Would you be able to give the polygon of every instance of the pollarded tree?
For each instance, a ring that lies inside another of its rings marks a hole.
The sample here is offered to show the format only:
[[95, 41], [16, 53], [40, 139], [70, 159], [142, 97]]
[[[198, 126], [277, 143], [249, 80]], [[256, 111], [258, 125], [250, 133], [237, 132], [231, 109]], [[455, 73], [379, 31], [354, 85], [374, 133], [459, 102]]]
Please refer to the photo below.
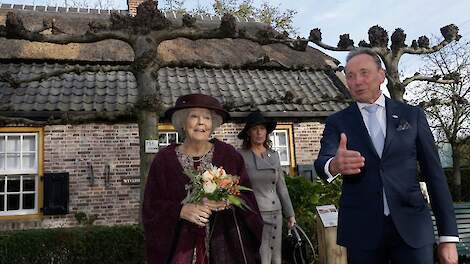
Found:
[[444, 143], [449, 143], [451, 147], [453, 164], [452, 183], [454, 199], [461, 200], [461, 169], [462, 161], [467, 153], [465, 148], [470, 142], [470, 42], [455, 42], [434, 53], [428, 54], [424, 57], [425, 64], [422, 71], [427, 75], [436, 76], [451, 76], [456, 82], [449, 84], [442, 84], [436, 83], [417, 86], [416, 89], [412, 89], [412, 94], [413, 102], [422, 106], [430, 119], [430, 125], [437, 134], [437, 141]]
[[[406, 36], [402, 28], [397, 28], [390, 37], [391, 43], [389, 46], [389, 37], [387, 31], [378, 25], [371, 27], [368, 32], [369, 38], [369, 43], [363, 40], [358, 43], [358, 47], [368, 47], [373, 49], [380, 57], [385, 67], [387, 80], [387, 88], [392, 98], [403, 101], [403, 95], [407, 85], [414, 81], [424, 81], [434, 83], [446, 84], [453, 82], [452, 76], [442, 75], [427, 75], [419, 73], [415, 73], [414, 75], [401, 80], [398, 67], [401, 57], [405, 54], [412, 54], [416, 55], [425, 54], [431, 54], [440, 50], [453, 41], [458, 41], [461, 37], [458, 33], [458, 27], [453, 24], [450, 24], [440, 29], [442, 35], [444, 39], [439, 43], [431, 47], [430, 42], [428, 37], [422, 36], [417, 40], [413, 40], [410, 46], [405, 44]], [[316, 28], [310, 31], [309, 40], [322, 48], [333, 51], [350, 51], [356, 48], [354, 41], [350, 39], [349, 34], [340, 35], [340, 39], [336, 47], [331, 46], [322, 42], [322, 37], [320, 29]]]
[[[123, 15], [116, 13], [111, 14], [109, 21], [91, 21], [85, 34], [71, 34], [67, 33], [57, 25], [57, 21], [51, 18], [45, 19], [41, 25], [36, 25], [27, 28], [20, 15], [13, 13], [8, 13], [5, 26], [0, 26], [0, 37], [63, 45], [73, 43], [96, 43], [106, 40], [117, 40], [128, 44], [134, 54], [134, 59], [130, 66], [112, 66], [102, 67], [94, 65], [88, 66], [67, 67], [63, 70], [39, 75], [31, 79], [16, 79], [8, 74], [0, 76], [3, 81], [8, 81], [14, 88], [21, 83], [40, 80], [70, 72], [127, 70], [132, 72], [136, 79], [138, 94], [138, 101], [134, 109], [138, 122], [140, 146], [140, 166], [141, 188], [144, 188], [149, 167], [153, 155], [145, 152], [145, 140], [158, 138], [158, 121], [163, 109], [159, 93], [157, 73], [160, 68], [173, 65], [159, 57], [158, 49], [162, 42], [179, 38], [183, 38], [191, 40], [206, 39], [220, 39], [229, 38], [233, 40], [242, 39], [261, 44], [278, 43], [284, 43], [292, 48], [304, 51], [307, 45], [306, 40], [290, 40], [269, 28], [239, 28], [234, 17], [230, 15], [223, 15], [219, 27], [204, 27], [197, 24], [195, 18], [188, 15], [183, 16], [182, 23], [173, 23], [158, 9], [157, 2], [152, 0], [146, 0], [138, 6], [136, 16]], [[212, 68], [221, 68], [228, 65], [198, 61], [196, 65], [192, 64], [189, 66], [206, 66]], [[270, 58], [253, 58], [245, 64], [253, 66]], [[20, 120], [26, 122], [31, 122], [27, 120]]]

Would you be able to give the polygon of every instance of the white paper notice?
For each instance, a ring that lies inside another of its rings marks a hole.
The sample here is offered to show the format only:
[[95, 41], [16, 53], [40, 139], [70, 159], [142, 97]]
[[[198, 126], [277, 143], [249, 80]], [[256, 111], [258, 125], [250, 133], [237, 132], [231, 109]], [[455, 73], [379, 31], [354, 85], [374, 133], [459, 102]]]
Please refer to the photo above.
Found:
[[325, 205], [321, 206], [317, 206], [316, 208], [321, 219], [324, 227], [332, 227], [337, 226], [338, 213], [336, 207], [333, 205]]

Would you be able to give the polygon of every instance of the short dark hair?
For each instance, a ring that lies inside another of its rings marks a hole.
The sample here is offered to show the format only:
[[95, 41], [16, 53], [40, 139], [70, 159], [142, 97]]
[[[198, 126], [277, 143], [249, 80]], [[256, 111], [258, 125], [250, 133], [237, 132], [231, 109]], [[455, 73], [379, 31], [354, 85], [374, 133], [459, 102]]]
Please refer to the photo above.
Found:
[[380, 70], [382, 67], [382, 63], [380, 58], [376, 52], [369, 48], [360, 47], [362, 48], [357, 48], [349, 52], [346, 59], [346, 64], [353, 58], [356, 56], [364, 54], [367, 55], [371, 56], [374, 60]]

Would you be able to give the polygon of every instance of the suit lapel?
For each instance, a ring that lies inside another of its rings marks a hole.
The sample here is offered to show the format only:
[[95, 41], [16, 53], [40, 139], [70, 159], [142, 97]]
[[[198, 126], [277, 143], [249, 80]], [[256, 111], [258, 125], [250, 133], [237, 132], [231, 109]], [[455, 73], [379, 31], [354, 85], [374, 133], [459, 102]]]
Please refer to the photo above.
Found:
[[398, 121], [399, 115], [399, 113], [397, 105], [394, 101], [386, 97], [384, 98], [386, 98], [385, 103], [386, 101], [386, 134], [383, 152], [381, 156], [384, 156], [396, 134], [396, 129], [395, 129]]
[[373, 153], [378, 157], [379, 157], [371, 139], [363, 118], [358, 106], [356, 102], [350, 107], [351, 117], [352, 118], [346, 119], [351, 123], [347, 126], [351, 128], [353, 134], [358, 135], [362, 135], [359, 137], [365, 141], [365, 146]]

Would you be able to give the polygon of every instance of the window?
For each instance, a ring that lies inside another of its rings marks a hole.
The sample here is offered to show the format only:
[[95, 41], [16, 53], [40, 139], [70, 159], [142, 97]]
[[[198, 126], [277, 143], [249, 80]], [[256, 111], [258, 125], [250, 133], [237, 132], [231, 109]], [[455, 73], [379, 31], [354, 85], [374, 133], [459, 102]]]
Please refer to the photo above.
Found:
[[[18, 128], [19, 132], [15, 132], [15, 128], [2, 128], [0, 131], [0, 216], [5, 216], [35, 214], [39, 213], [40, 203], [39, 194], [40, 186], [39, 182], [40, 168], [40, 160], [42, 160], [41, 146], [42, 142], [42, 129], [32, 128]], [[37, 132], [25, 132], [35, 130]]]
[[289, 140], [288, 131], [286, 130], [274, 130], [270, 135], [270, 140], [272, 141], [272, 145], [273, 149], [277, 151], [279, 154], [281, 166], [286, 166], [290, 165], [290, 157], [289, 144]]
[[172, 143], [180, 143], [180, 139], [178, 133], [173, 131], [169, 132], [161, 132], [160, 130], [159, 135], [159, 148], [162, 148], [167, 146], [171, 144]]

